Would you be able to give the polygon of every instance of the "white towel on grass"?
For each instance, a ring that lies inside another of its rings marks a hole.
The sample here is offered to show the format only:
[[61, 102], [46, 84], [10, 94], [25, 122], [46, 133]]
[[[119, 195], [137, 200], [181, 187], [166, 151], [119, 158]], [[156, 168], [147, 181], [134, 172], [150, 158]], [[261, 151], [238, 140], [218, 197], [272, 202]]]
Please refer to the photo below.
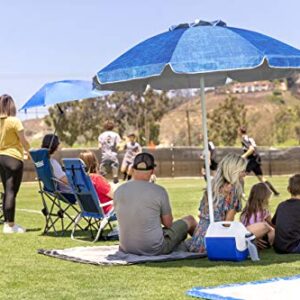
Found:
[[263, 281], [257, 281], [245, 283], [226, 285], [206, 288], [202, 287], [193, 288], [186, 293], [191, 296], [196, 297], [203, 299], [220, 300], [224, 300], [228, 299], [233, 300], [284, 300], [282, 299], [291, 300], [300, 300], [300, 275], [290, 277], [274, 278]]

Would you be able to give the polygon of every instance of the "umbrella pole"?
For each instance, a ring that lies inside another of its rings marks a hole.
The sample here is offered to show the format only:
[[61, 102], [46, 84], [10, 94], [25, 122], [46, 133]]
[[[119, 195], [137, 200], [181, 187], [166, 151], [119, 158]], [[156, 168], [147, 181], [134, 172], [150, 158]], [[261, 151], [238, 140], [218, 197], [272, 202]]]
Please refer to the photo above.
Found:
[[51, 149], [52, 143], [53, 145], [54, 138], [56, 134], [57, 130], [57, 126], [59, 126], [61, 119], [64, 113], [64, 112], [61, 107], [58, 104], [56, 105], [59, 111], [59, 118], [57, 124], [57, 125], [54, 129], [53, 137], [52, 137], [49, 148]]
[[201, 97], [202, 119], [202, 126], [204, 141], [204, 149], [205, 165], [205, 169], [207, 180], [207, 189], [208, 203], [209, 211], [210, 223], [214, 222], [213, 202], [212, 195], [212, 189], [210, 173], [210, 169], [208, 157], [209, 157], [208, 152], [209, 154], [208, 144], [207, 123], [206, 108], [205, 93], [205, 89], [204, 76], [203, 74], [200, 78], [200, 93]]

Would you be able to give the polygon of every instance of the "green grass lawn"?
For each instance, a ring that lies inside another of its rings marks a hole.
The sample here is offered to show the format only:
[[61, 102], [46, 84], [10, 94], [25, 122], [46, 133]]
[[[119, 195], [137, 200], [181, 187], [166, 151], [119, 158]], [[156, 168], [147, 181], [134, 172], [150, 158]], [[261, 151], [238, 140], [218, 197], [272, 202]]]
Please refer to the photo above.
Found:
[[[67, 237], [42, 236], [44, 221], [43, 215], [33, 212], [41, 210], [41, 201], [37, 192], [37, 183], [24, 183], [18, 196], [16, 221], [30, 230], [25, 235], [2, 235], [2, 224], [0, 228], [0, 299], [173, 299], [190, 299], [184, 294], [187, 290], [195, 286], [207, 286], [245, 281], [267, 279], [273, 277], [300, 274], [300, 255], [277, 255], [271, 250], [267, 250], [261, 253], [261, 261], [255, 264], [250, 261], [237, 263], [229, 262], [211, 262], [206, 259], [188, 260], [160, 263], [151, 263], [129, 266], [95, 266], [75, 263], [52, 258], [37, 254], [37, 249], [42, 248], [48, 249], [81, 246], [90, 246], [94, 243], [74, 241]], [[163, 179], [157, 182], [167, 188], [172, 202], [174, 216], [177, 218], [189, 214], [197, 215], [197, 210], [204, 183], [202, 179]], [[271, 199], [271, 208], [273, 212], [279, 202], [287, 198], [288, 194], [286, 188], [288, 177], [273, 177], [271, 180], [281, 193], [280, 197]], [[250, 176], [246, 181], [246, 190], [249, 191], [249, 186], [257, 181]], [[99, 242], [95, 245], [106, 245], [115, 242]]]

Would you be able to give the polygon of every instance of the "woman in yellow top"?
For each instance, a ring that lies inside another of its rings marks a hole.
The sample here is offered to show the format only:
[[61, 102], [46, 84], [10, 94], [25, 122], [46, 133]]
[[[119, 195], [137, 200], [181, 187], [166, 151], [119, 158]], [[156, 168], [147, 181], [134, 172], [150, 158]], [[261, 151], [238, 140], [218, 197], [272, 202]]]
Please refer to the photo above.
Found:
[[23, 170], [23, 162], [24, 152], [29, 150], [30, 146], [24, 134], [24, 129], [22, 123], [16, 116], [16, 107], [13, 98], [8, 95], [2, 95], [0, 98], [0, 173], [4, 191], [3, 206], [4, 222], [3, 233], [24, 233], [25, 229], [14, 222], [15, 215], [16, 197], [22, 180]]

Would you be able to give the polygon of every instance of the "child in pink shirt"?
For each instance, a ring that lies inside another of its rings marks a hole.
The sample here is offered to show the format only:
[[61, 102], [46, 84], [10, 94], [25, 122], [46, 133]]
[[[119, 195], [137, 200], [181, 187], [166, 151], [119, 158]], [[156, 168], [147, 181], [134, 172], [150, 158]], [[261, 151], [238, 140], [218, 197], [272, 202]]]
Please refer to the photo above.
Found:
[[261, 182], [252, 186], [249, 197], [247, 201], [246, 205], [241, 214], [240, 219], [247, 229], [255, 235], [258, 241], [258, 245], [260, 248], [264, 248], [273, 244], [275, 233], [274, 229], [271, 225], [271, 215], [268, 208], [269, 204], [269, 200], [272, 194], [272, 193], [268, 186], [265, 183]]

